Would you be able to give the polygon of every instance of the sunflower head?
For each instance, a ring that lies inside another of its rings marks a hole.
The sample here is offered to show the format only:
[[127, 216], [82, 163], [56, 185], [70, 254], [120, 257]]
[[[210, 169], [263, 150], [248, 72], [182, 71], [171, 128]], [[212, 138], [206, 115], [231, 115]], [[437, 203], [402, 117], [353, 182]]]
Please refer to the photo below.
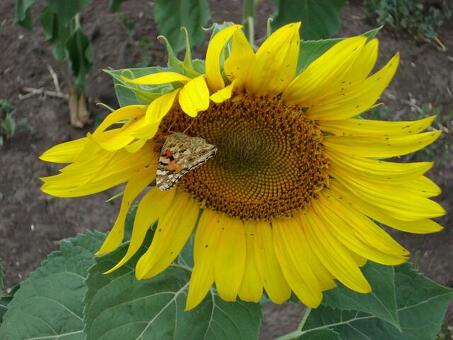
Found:
[[[387, 265], [400, 264], [408, 259], [408, 252], [385, 232], [379, 224], [414, 233], [438, 232], [442, 227], [430, 219], [443, 215], [445, 210], [429, 198], [440, 194], [440, 189], [424, 175], [432, 167], [430, 162], [404, 163], [385, 160], [417, 151], [436, 140], [438, 131], [423, 132], [432, 124], [433, 116], [416, 121], [388, 122], [363, 119], [358, 116], [373, 107], [395, 74], [399, 60], [398, 53], [381, 69], [374, 71], [378, 50], [378, 40], [361, 36], [341, 40], [299, 72], [300, 23], [292, 23], [282, 27], [269, 36], [256, 51], [250, 46], [239, 25], [227, 25], [213, 35], [207, 49], [205, 62], [192, 62], [189, 50], [184, 61], [177, 60], [170, 47], [170, 66], [135, 78], [133, 70], [122, 73], [120, 81], [142, 101], [113, 111], [93, 133], [83, 138], [55, 146], [40, 156], [43, 160], [68, 164], [57, 175], [43, 178], [43, 191], [56, 196], [71, 197], [91, 194], [125, 183], [122, 202], [118, 218], [97, 254], [101, 255], [115, 250], [123, 241], [126, 214], [134, 201], [139, 201], [128, 250], [124, 257], [111, 271], [125, 264], [139, 249], [151, 225], [156, 225], [151, 245], [136, 264], [137, 279], [153, 278], [172, 264], [191, 234], [195, 232], [194, 261], [187, 301], [187, 310], [200, 303], [213, 284], [224, 301], [233, 301], [238, 297], [246, 301], [259, 301], [264, 291], [273, 302], [282, 303], [293, 293], [307, 306], [316, 307], [321, 303], [323, 291], [333, 288], [337, 281], [358, 292], [367, 293], [372, 289], [359, 268], [368, 260]], [[156, 173], [177, 183], [173, 190], [163, 191], [155, 186]], [[167, 140], [176, 133], [185, 137], [172, 144]], [[215, 155], [203, 153], [202, 145], [215, 148]]]

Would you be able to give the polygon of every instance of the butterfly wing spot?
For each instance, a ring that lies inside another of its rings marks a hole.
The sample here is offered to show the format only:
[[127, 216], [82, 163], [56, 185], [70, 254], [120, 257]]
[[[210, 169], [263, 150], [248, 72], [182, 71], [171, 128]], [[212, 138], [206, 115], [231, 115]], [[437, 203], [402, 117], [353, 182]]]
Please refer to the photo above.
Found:
[[207, 143], [202, 137], [191, 137], [181, 133], [173, 133], [167, 137], [161, 150], [161, 154], [159, 160], [159, 165], [156, 174], [156, 185], [162, 191], [171, 189], [186, 173], [198, 167], [215, 155], [217, 149], [214, 145]]
[[176, 172], [177, 173], [181, 171], [182, 170], [182, 166], [177, 163], [173, 160], [172, 160], [166, 165], [166, 169], [172, 172]]

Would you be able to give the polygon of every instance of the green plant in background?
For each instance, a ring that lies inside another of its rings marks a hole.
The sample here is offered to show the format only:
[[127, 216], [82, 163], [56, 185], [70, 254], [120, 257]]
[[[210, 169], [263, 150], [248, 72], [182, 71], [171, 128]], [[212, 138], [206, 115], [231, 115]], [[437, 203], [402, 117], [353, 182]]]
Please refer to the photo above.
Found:
[[9, 101], [5, 100], [0, 100], [0, 146], [4, 145], [5, 141], [10, 141], [14, 136], [18, 128], [27, 126], [27, 122], [25, 118], [17, 122], [14, 116], [15, 108]]
[[365, 0], [365, 6], [368, 17], [372, 19], [379, 25], [385, 25], [394, 29], [401, 29], [418, 38], [427, 39], [434, 39], [442, 48], [443, 44], [438, 40], [436, 30], [447, 20], [453, 15], [453, 4], [447, 2], [442, 0], [435, 6], [422, 0]]
[[[92, 63], [92, 54], [90, 41], [83, 31], [80, 24], [80, 12], [92, 0], [48, 0], [45, 6], [40, 13], [40, 21], [43, 28], [46, 39], [52, 46], [53, 55], [57, 61], [67, 63], [70, 70], [71, 76], [67, 78], [68, 84], [68, 99], [71, 124], [76, 127], [82, 127], [89, 122], [89, 113], [86, 107], [85, 88], [86, 79]], [[31, 7], [35, 2], [35, 0], [17, 0], [16, 5], [16, 23], [20, 24], [28, 29], [32, 29]]]

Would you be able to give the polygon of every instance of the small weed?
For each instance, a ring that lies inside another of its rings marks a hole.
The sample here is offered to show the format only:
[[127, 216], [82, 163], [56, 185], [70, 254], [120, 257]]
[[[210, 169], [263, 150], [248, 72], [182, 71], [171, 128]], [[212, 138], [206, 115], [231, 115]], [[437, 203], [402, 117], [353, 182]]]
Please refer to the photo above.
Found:
[[14, 136], [18, 128], [23, 126], [27, 127], [27, 123], [26, 119], [23, 119], [18, 122], [17, 123], [14, 114], [15, 108], [9, 101], [5, 100], [0, 100], [0, 146], [3, 146], [6, 141], [10, 141]]
[[435, 3], [428, 4], [421, 0], [365, 0], [365, 7], [368, 18], [372, 19], [377, 25], [385, 25], [396, 30], [404, 30], [418, 39], [433, 39], [437, 38], [437, 34], [436, 29], [453, 16], [453, 5], [445, 0], [440, 0]]

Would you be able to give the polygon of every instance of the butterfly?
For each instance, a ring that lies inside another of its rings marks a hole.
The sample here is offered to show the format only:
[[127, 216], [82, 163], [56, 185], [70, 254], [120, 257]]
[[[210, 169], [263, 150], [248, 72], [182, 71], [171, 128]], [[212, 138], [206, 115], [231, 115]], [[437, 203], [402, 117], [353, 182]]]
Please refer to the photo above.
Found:
[[215, 155], [217, 151], [217, 147], [206, 142], [206, 140], [200, 137], [191, 137], [182, 133], [177, 132], [168, 135], [162, 147], [160, 155], [159, 162], [156, 174], [156, 185], [162, 192], [170, 189], [186, 174], [190, 171], [200, 166]]

